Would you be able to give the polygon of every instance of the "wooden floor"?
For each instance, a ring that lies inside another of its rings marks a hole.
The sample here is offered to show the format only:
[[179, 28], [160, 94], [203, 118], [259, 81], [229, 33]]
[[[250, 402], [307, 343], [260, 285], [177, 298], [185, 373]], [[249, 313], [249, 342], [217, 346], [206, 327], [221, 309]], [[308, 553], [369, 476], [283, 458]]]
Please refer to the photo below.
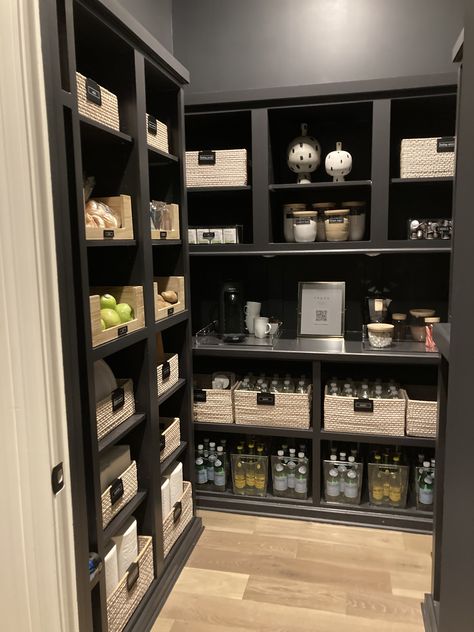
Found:
[[431, 558], [431, 537], [399, 532], [201, 511], [205, 530], [151, 632], [244, 632], [248, 631], [277, 632], [332, 632], [339, 630], [346, 632], [423, 632], [420, 603], [430, 588]]

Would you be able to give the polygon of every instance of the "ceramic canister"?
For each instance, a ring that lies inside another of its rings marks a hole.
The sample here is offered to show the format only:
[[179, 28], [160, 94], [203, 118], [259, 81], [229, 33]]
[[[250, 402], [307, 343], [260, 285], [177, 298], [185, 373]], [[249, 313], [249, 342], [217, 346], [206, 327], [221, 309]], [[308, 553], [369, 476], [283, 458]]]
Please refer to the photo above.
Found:
[[366, 203], [363, 201], [351, 201], [342, 203], [342, 208], [349, 209], [350, 213], [349, 241], [359, 241], [364, 239], [366, 222]]
[[311, 205], [313, 210], [318, 213], [318, 223], [317, 236], [316, 238], [318, 242], [326, 242], [325, 221], [325, 210], [332, 210], [336, 208], [336, 204], [331, 202], [321, 202], [319, 203], [314, 203]]
[[295, 241], [293, 226], [293, 220], [294, 222], [293, 213], [296, 211], [306, 211], [306, 204], [300, 203], [288, 203], [283, 206], [284, 223], [283, 227], [284, 231], [284, 238], [287, 243], [294, 243]]
[[295, 211], [293, 214], [293, 227], [295, 242], [299, 243], [314, 242], [317, 234], [317, 218], [318, 214], [313, 210], [309, 211]]
[[339, 242], [348, 240], [350, 224], [349, 219], [349, 209], [335, 209], [325, 211], [325, 222], [326, 238], [328, 242]]

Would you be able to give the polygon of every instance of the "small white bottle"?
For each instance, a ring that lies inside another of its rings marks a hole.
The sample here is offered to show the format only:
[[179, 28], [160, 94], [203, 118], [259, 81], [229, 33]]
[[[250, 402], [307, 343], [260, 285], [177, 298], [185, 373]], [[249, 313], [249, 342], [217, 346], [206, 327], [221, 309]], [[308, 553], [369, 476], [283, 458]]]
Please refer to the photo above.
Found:
[[274, 488], [276, 491], [283, 492], [287, 491], [288, 487], [288, 478], [285, 469], [284, 465], [278, 462], [275, 467], [275, 474], [273, 482]]
[[350, 469], [346, 473], [344, 481], [344, 497], [347, 501], [352, 502], [357, 499], [358, 495], [358, 484], [357, 475], [354, 470]]

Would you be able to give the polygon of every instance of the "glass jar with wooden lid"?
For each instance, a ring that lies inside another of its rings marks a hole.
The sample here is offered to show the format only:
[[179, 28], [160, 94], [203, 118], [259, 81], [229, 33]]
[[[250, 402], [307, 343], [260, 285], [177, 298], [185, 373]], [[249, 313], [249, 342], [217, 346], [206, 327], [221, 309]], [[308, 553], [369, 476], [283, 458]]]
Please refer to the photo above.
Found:
[[314, 242], [316, 238], [318, 226], [317, 223], [318, 213], [313, 210], [309, 210], [301, 211], [297, 210], [293, 212], [293, 226], [294, 238], [296, 243], [301, 243]]
[[306, 204], [302, 203], [288, 203], [283, 206], [284, 222], [284, 238], [286, 242], [291, 243], [295, 243], [295, 238], [293, 228], [293, 213], [296, 211], [305, 211], [307, 208]]
[[349, 237], [349, 230], [350, 226], [349, 217], [349, 209], [335, 209], [331, 210], [326, 210], [324, 214], [325, 216], [325, 224], [326, 238], [328, 242], [336, 242], [347, 241]]
[[336, 208], [336, 204], [332, 202], [320, 202], [318, 203], [314, 203], [311, 205], [313, 210], [318, 213], [318, 221], [317, 238], [316, 238], [318, 242], [326, 242], [325, 222], [325, 218], [324, 214], [326, 210], [331, 210]]
[[364, 239], [366, 222], [366, 201], [348, 201], [341, 204], [342, 208], [349, 209], [350, 215], [349, 214], [350, 219], [349, 238], [350, 241], [359, 241]]

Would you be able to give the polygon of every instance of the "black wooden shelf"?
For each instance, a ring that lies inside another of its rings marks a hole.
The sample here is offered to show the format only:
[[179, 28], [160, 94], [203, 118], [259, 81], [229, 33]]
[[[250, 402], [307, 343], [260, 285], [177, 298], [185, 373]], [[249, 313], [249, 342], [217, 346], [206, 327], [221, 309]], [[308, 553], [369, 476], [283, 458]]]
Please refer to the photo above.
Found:
[[290, 183], [280, 184], [269, 184], [269, 191], [286, 191], [295, 192], [301, 190], [334, 189], [352, 187], [368, 187], [372, 186], [372, 180], [356, 180], [352, 181], [348, 180], [337, 182], [330, 181], [324, 182], [313, 182], [305, 184]]
[[182, 311], [155, 322], [155, 329], [158, 333], [165, 330], [187, 320], [189, 316], [189, 311], [186, 309]]
[[81, 125], [86, 134], [94, 138], [107, 142], [107, 138], [116, 142], [132, 144], [133, 138], [129, 135], [123, 132], [114, 129], [84, 116], [80, 115], [79, 118]]
[[147, 417], [143, 414], [138, 413], [131, 416], [114, 429], [98, 442], [98, 449], [99, 453], [106, 449], [108, 447], [115, 444], [128, 434], [133, 429], [142, 423]]
[[368, 502], [363, 502], [359, 505], [331, 504], [322, 499], [320, 500], [321, 507], [358, 514], [358, 512], [369, 512], [393, 515], [410, 518], [417, 518], [424, 521], [431, 522], [433, 518], [432, 512], [426, 512], [415, 509], [417, 507], [410, 506], [403, 508], [389, 507], [372, 505]]
[[92, 591], [99, 582], [100, 581], [103, 570], [97, 570], [90, 576], [89, 586]]
[[185, 379], [181, 378], [179, 378], [177, 383], [173, 385], [173, 386], [160, 396], [158, 398], [158, 406], [162, 405], [162, 404], [179, 390], [185, 385], [186, 381]]
[[187, 187], [187, 194], [202, 193], [234, 193], [238, 192], [251, 191], [251, 185], [245, 185], [243, 186], [221, 186]]
[[152, 239], [152, 245], [155, 246], [178, 246], [183, 244], [181, 243], [183, 243], [181, 239]]
[[104, 239], [102, 240], [86, 240], [86, 244], [88, 248], [95, 247], [119, 247], [136, 246], [137, 244], [136, 240], [132, 239], [122, 239], [124, 240], [116, 239]]
[[403, 184], [419, 184], [442, 183], [453, 183], [454, 179], [453, 177], [428, 177], [424, 178], [392, 178], [391, 183], [396, 185]]
[[181, 441], [179, 447], [175, 450], [160, 464], [162, 474], [184, 451], [188, 445], [186, 441]]
[[148, 145], [149, 165], [152, 166], [160, 166], [172, 164], [175, 164], [179, 162], [179, 158], [172, 154], [163, 151]]
[[197, 431], [217, 432], [239, 434], [261, 435], [272, 436], [293, 437], [306, 438], [310, 439], [314, 437], [313, 429], [303, 429], [259, 426], [235, 424], [229, 424], [206, 422], [194, 422], [194, 430]]
[[335, 432], [322, 429], [320, 432], [320, 438], [324, 441], [344, 441], [353, 443], [381, 444], [406, 446], [425, 447], [434, 448], [437, 440], [434, 438], [399, 436], [368, 434], [353, 433]]
[[319, 242], [299, 244], [289, 243], [270, 243], [262, 247], [252, 244], [237, 244], [189, 245], [190, 256], [275, 256], [282, 255], [286, 256], [297, 255], [358, 255], [363, 254], [368, 255], [391, 254], [442, 253], [451, 251], [451, 240], [389, 240], [380, 244], [371, 241], [359, 242]]
[[122, 528], [129, 518], [138, 508], [144, 501], [147, 495], [147, 491], [138, 491], [135, 497], [130, 500], [127, 504], [107, 526], [103, 531], [104, 542], [106, 542], [118, 532]]
[[253, 503], [264, 503], [293, 506], [297, 505], [310, 507], [313, 506], [313, 500], [311, 496], [306, 499], [304, 499], [277, 497], [269, 493], [262, 497], [258, 496], [234, 494], [230, 489], [225, 492], [212, 491], [197, 489], [196, 492], [198, 499], [205, 497], [217, 499], [219, 498], [226, 499], [235, 499], [247, 501]]
[[175, 564], [176, 558], [180, 555], [181, 543], [184, 539], [185, 540], [194, 532], [198, 530], [199, 534], [203, 529], [201, 525], [201, 518], [193, 517], [189, 524], [186, 527], [183, 532], [176, 541], [166, 557], [164, 561], [164, 571]]
[[106, 343], [105, 343], [93, 348], [92, 353], [94, 360], [102, 359], [117, 352], [129, 347], [147, 338], [148, 334], [148, 328], [144, 327], [139, 329]]

